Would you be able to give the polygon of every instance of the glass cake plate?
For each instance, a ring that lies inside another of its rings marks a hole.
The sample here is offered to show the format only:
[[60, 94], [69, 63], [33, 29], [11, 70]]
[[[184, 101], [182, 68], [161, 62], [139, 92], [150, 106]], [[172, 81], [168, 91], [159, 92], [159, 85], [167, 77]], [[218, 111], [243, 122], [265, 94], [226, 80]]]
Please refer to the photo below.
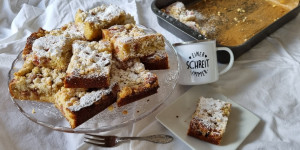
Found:
[[[160, 86], [157, 93], [127, 105], [120, 107], [118, 107], [115, 102], [114, 104], [98, 114], [81, 125], [74, 129], [71, 128], [68, 122], [60, 112], [53, 104], [49, 103], [26, 100], [18, 100], [11, 97], [12, 102], [13, 102], [18, 110], [25, 116], [32, 121], [43, 126], [59, 131], [75, 133], [80, 133], [101, 132], [110, 130], [125, 126], [131, 124], [144, 118], [159, 108], [162, 104], [169, 96], [173, 91], [176, 85], [179, 74], [179, 66], [178, 57], [176, 52], [168, 41], [165, 38], [165, 47], [168, 54], [169, 60], [169, 69], [165, 70], [152, 70], [151, 72], [157, 74]], [[14, 77], [14, 73], [19, 70], [22, 66], [24, 62], [22, 58], [22, 50], [13, 62], [10, 70], [8, 74], [9, 79], [8, 84]], [[139, 25], [140, 27], [145, 29], [148, 32], [155, 32], [153, 29], [147, 28], [143, 26]], [[32, 113], [34, 109], [35, 113]]]

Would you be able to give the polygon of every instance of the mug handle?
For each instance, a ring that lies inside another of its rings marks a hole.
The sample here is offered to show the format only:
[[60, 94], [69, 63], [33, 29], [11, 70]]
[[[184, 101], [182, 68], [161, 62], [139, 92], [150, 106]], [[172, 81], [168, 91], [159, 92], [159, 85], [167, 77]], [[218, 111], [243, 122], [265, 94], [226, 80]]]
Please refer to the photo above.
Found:
[[225, 51], [229, 53], [230, 55], [230, 59], [229, 63], [226, 68], [225, 68], [221, 71], [220, 71], [219, 75], [221, 75], [227, 72], [233, 65], [234, 60], [234, 56], [231, 50], [232, 49], [230, 49], [226, 47], [217, 47], [217, 51]]

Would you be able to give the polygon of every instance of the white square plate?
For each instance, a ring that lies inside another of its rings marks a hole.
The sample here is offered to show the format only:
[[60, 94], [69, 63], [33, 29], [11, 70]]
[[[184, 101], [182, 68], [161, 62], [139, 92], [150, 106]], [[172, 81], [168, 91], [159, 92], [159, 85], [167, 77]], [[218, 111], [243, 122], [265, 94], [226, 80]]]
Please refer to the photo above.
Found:
[[[195, 86], [190, 89], [176, 100], [175, 102], [168, 106], [157, 115], [156, 119], [167, 128], [175, 135], [185, 143], [192, 149], [219, 150], [228, 150], [237, 149], [238, 147], [243, 141], [252, 131], [258, 123], [259, 123], [260, 119], [252, 113], [234, 102], [223, 95], [217, 92], [208, 85], [202, 86]], [[230, 102], [232, 105], [231, 111], [225, 133], [222, 139], [221, 145], [216, 145], [208, 143], [187, 135], [187, 131], [189, 127], [190, 120], [192, 119], [192, 115], [196, 109], [197, 104], [200, 96], [212, 98]]]

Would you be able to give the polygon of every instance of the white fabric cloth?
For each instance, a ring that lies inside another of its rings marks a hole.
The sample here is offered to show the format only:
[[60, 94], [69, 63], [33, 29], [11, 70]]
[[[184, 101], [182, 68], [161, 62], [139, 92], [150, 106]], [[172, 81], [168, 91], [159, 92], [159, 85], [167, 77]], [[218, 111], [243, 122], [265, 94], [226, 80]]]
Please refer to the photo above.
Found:
[[[220, 77], [220, 80], [210, 85], [218, 91], [249, 110], [261, 118], [261, 122], [237, 149], [298, 149], [300, 146], [300, 116], [300, 27], [300, 15], [269, 36], [235, 61], [233, 68], [228, 72]], [[36, 31], [40, 26], [48, 30], [59, 27], [64, 24], [73, 20], [76, 10], [80, 8], [85, 9], [91, 8], [103, 3], [114, 3], [134, 15], [137, 22], [154, 29], [161, 33], [172, 43], [182, 41], [158, 25], [156, 17], [152, 12], [150, 7], [152, 1], [146, 0], [87, 1], [73, 0], [64, 1], [56, 0], [15, 0], [11, 1], [5, 0], [0, 2], [0, 93], [1, 97], [0, 106], [0, 149], [17, 150], [22, 149], [98, 149], [100, 148], [83, 143], [83, 135], [59, 132], [43, 127], [32, 122], [21, 114], [15, 107], [10, 99], [7, 85], [8, 79], [7, 75], [13, 61], [24, 45], [27, 37], [30, 33]], [[155, 119], [155, 115], [161, 110], [172, 102], [192, 86], [185, 86], [177, 85], [173, 93], [159, 109], [144, 119], [133, 124], [125, 127], [104, 133], [102, 134], [114, 134], [120, 136], [141, 136], [158, 133], [173, 134]], [[175, 139], [171, 144], [155, 144], [148, 142], [130, 142], [111, 149], [190, 149], [185, 144], [173, 135]]]

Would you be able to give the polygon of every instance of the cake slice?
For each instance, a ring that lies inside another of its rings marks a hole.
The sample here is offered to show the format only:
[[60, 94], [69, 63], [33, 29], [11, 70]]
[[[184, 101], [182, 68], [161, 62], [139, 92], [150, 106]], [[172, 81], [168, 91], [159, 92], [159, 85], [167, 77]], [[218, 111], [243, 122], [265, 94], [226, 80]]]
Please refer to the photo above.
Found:
[[112, 66], [111, 75], [112, 73], [111, 81], [114, 82], [118, 83], [120, 89], [118, 93], [117, 100], [117, 104], [119, 107], [133, 102], [141, 99], [150, 95], [157, 93], [157, 89], [159, 88], [158, 80], [156, 75], [147, 70], [145, 70], [144, 65], [140, 63], [138, 59], [135, 59], [130, 62], [126, 62], [130, 64], [127, 64], [128, 68], [125, 70], [119, 68], [116, 66], [127, 66], [125, 65], [117, 65], [118, 63], [122, 63], [124, 62], [119, 62], [115, 60]]
[[62, 35], [67, 38], [69, 38], [74, 41], [75, 40], [85, 40], [84, 32], [83, 31], [83, 27], [79, 25], [76, 25], [75, 22], [72, 22], [68, 23], [57, 29], [52, 30], [47, 33], [55, 36], [57, 36]]
[[158, 51], [152, 55], [148, 56], [147, 56], [140, 58], [140, 61], [144, 64], [145, 68], [145, 69], [152, 70], [160, 70], [169, 69], [168, 56], [167, 52], [164, 50], [160, 50]]
[[113, 43], [114, 49], [114, 57], [115, 57], [120, 61], [126, 61], [133, 58], [138, 58], [147, 56], [152, 55], [158, 50], [164, 50], [165, 46], [164, 39], [162, 35], [158, 33], [148, 33], [146, 32], [141, 28], [133, 24], [128, 24], [124, 25], [117, 25], [113, 26], [108, 29], [104, 29], [102, 30], [103, 38], [109, 40]]
[[83, 41], [74, 41], [73, 45], [73, 55], [67, 69], [66, 73], [67, 75], [65, 81], [65, 87], [68, 88], [107, 88], [110, 83], [110, 72], [112, 56], [112, 47], [109, 41], [102, 40], [98, 42], [94, 41], [93, 42]]
[[195, 113], [193, 114], [187, 134], [194, 137], [210, 143], [218, 145], [220, 144], [227, 125], [228, 119], [230, 112], [231, 108], [231, 104], [227, 102], [222, 101], [213, 99], [214, 98], [208, 98], [200, 97], [199, 100]]
[[[84, 35], [87, 40], [96, 40], [101, 38], [101, 29], [107, 28], [113, 25], [119, 24], [123, 24], [127, 21], [134, 21], [133, 17], [132, 17], [123, 10], [117, 6], [113, 5], [104, 5], [104, 4], [87, 11], [84, 11], [80, 9], [77, 12], [75, 16], [75, 23], [78, 25], [83, 26], [84, 34]], [[134, 23], [136, 22], [131, 22]]]
[[55, 69], [51, 69], [43, 67], [37, 67], [32, 64], [30, 60], [26, 59], [26, 60], [23, 66], [19, 71], [14, 74], [14, 78], [10, 81], [9, 86], [9, 90], [13, 98], [23, 100], [34, 100], [38, 101], [54, 103], [54, 96], [57, 91], [64, 85], [63, 81], [65, 77], [65, 73], [59, 70]]
[[64, 71], [66, 70], [69, 62], [72, 55], [72, 44], [73, 40], [62, 35], [56, 36], [48, 34], [35, 40], [32, 45], [32, 52], [29, 54], [27, 54], [26, 58], [31, 56], [32, 62], [35, 66], [44, 67], [51, 69], [56, 69]]
[[61, 88], [61, 89], [56, 95], [56, 101], [55, 106], [58, 108], [68, 121], [71, 127], [71, 128], [75, 128], [91, 118], [97, 114], [104, 110], [109, 106], [113, 104], [116, 100], [116, 99], [118, 88], [117, 84], [113, 83], [115, 84], [111, 84], [109, 88], [105, 89], [96, 89], [92, 90], [81, 88]]
[[26, 59], [26, 56], [32, 52], [32, 46], [35, 40], [46, 35], [47, 33], [47, 31], [41, 28], [38, 28], [40, 29], [37, 32], [33, 32], [27, 39], [25, 47], [22, 53], [22, 58], [25, 59]]

